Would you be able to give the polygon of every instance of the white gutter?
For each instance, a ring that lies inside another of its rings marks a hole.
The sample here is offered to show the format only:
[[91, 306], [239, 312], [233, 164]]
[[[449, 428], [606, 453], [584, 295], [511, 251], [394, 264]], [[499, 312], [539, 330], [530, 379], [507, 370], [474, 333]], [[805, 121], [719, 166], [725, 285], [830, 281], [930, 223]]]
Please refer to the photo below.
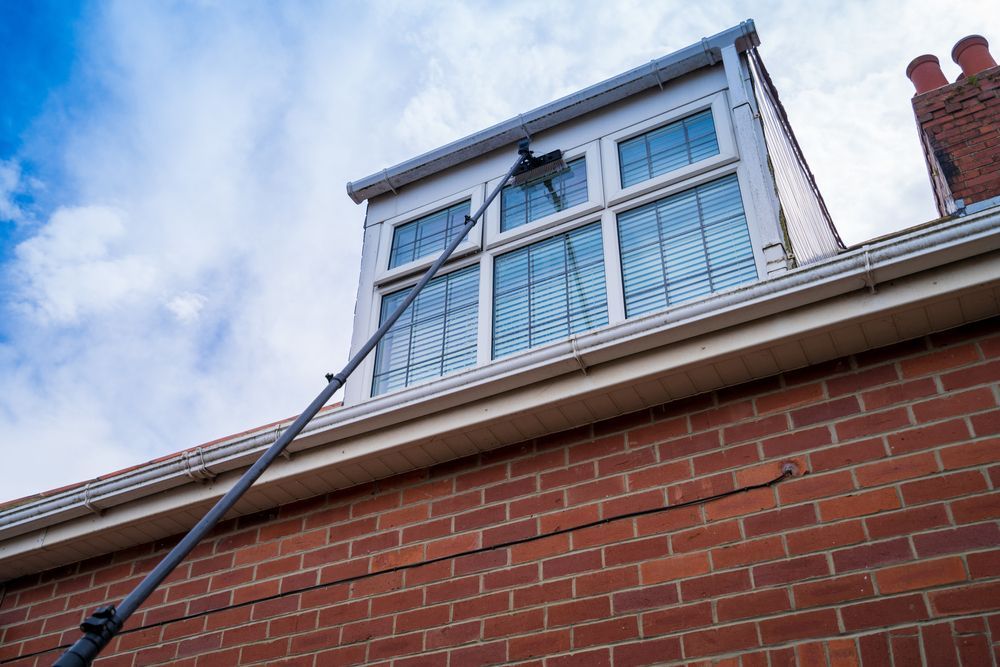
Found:
[[[1000, 207], [979, 214], [932, 223], [863, 245], [839, 255], [780, 275], [775, 278], [580, 335], [526, 353], [347, 407], [321, 413], [289, 447], [293, 452], [324, 445], [543, 380], [583, 366], [591, 366], [693, 336], [761, 318], [860, 289], [1000, 249]], [[254, 433], [238, 436], [200, 450], [199, 465], [193, 471], [188, 453], [57, 494], [0, 510], [0, 539], [12, 537], [186, 484], [203, 475], [214, 475], [246, 466], [274, 441], [282, 426], [271, 426]], [[995, 263], [996, 271], [982, 282], [1000, 279], [1000, 263]]]
[[510, 146], [523, 139], [651, 88], [662, 87], [665, 83], [703, 67], [715, 65], [722, 61], [721, 49], [734, 45], [739, 53], [760, 44], [753, 21], [749, 19], [734, 27], [673, 53], [525, 113], [374, 174], [346, 184], [347, 192], [353, 201], [359, 204], [368, 199], [389, 192], [395, 192], [398, 188], [500, 148]]

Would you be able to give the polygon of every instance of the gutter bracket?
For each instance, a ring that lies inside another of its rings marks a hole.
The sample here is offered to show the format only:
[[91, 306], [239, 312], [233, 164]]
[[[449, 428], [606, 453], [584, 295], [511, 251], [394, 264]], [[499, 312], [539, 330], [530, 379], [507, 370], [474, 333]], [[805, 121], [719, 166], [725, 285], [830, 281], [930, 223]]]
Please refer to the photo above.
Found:
[[664, 83], [660, 75], [659, 66], [658, 68], [656, 59], [651, 59], [650, 63], [653, 73], [655, 77], [660, 90], [664, 90]]
[[93, 480], [87, 483], [84, 488], [84, 496], [82, 504], [87, 510], [98, 516], [102, 516], [104, 511], [103, 509], [94, 505], [91, 499], [91, 489], [93, 482]]
[[583, 359], [579, 351], [577, 337], [572, 335], [569, 340], [573, 357], [576, 361], [583, 375], [588, 375], [588, 368]]
[[382, 175], [385, 182], [389, 189], [393, 195], [398, 195], [398, 193], [391, 183], [388, 173], [388, 169], [384, 168], [382, 171]]
[[718, 62], [713, 52], [708, 39], [709, 38], [703, 37], [701, 41], [702, 46], [711, 66], [714, 66]]
[[526, 139], [530, 142], [532, 140], [532, 136], [527, 127], [526, 121], [524, 119], [523, 113], [518, 113], [518, 119], [520, 123], [520, 127], [524, 134]]
[[[208, 469], [202, 448], [198, 447], [193, 450], [185, 451], [182, 455], [182, 459], [185, 474], [193, 480], [201, 483], [205, 483], [214, 479], [217, 475]], [[197, 454], [199, 461], [197, 465], [194, 465], [192, 460], [195, 453]]]
[[870, 250], [866, 246], [864, 253], [864, 281], [869, 291], [873, 295], [877, 293], [877, 284], [874, 278], [872, 268]]

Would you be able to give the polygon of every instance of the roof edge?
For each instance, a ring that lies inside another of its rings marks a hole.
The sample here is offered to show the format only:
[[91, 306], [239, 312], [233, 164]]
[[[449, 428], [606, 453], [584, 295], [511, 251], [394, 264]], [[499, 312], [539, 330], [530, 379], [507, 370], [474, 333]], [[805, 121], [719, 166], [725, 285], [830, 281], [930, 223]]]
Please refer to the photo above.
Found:
[[346, 184], [347, 195], [357, 204], [387, 192], [394, 192], [401, 187], [522, 139], [654, 87], [703, 67], [721, 63], [721, 49], [733, 45], [741, 52], [758, 45], [760, 41], [752, 18], [735, 26], [677, 51], [564, 97], [376, 173]]

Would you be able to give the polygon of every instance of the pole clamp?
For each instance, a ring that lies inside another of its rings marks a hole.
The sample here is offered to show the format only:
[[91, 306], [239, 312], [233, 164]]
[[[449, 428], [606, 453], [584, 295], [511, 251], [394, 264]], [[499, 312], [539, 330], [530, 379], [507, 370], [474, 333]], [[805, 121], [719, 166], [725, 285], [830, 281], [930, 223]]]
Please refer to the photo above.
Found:
[[83, 632], [101, 635], [107, 634], [112, 635], [117, 632], [119, 624], [116, 619], [116, 609], [114, 605], [105, 605], [96, 609], [92, 615], [88, 617], [80, 624], [80, 628]]

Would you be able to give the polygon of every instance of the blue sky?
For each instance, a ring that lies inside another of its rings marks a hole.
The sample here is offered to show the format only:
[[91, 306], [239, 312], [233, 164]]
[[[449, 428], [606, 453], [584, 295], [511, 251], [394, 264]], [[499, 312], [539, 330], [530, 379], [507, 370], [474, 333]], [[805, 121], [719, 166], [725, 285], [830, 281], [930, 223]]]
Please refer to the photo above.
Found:
[[0, 443], [6, 458], [0, 473], [0, 500], [70, 483], [293, 414], [309, 401], [347, 356], [364, 212], [347, 198], [343, 184], [699, 40], [752, 16], [762, 38], [761, 50], [843, 236], [851, 244], [931, 219], [935, 215], [910, 108], [912, 89], [902, 70], [916, 54], [936, 53], [952, 79], [959, 71], [947, 58], [957, 38], [1000, 26], [996, 0], [968, 0], [959, 9], [939, 2], [747, 2], [709, 3], [583, 0], [574, 2], [156, 2], [0, 2], [0, 249]]

